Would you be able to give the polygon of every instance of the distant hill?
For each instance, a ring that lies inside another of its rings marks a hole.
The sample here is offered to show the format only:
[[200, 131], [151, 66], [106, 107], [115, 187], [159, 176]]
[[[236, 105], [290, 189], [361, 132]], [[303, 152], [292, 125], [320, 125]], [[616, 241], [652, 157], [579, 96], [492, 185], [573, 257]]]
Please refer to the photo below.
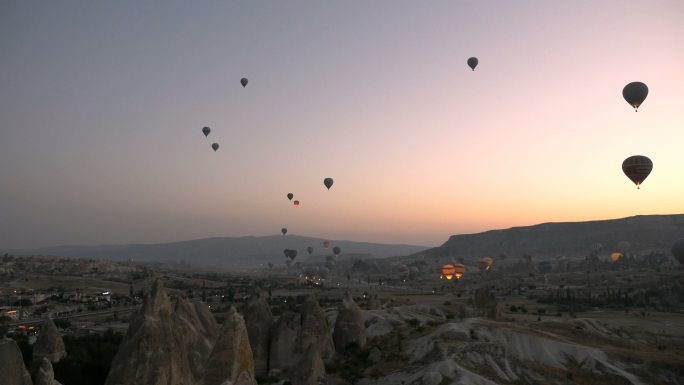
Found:
[[[426, 249], [426, 246], [404, 245], [397, 245], [331, 240], [331, 246], [327, 251], [322, 247], [323, 239], [291, 235], [274, 235], [258, 237], [251, 236], [243, 237], [218, 237], [169, 243], [116, 245], [80, 246], [63, 246], [49, 247], [27, 250], [13, 250], [12, 254], [37, 255], [48, 255], [85, 258], [105, 258], [113, 260], [126, 260], [130, 258], [141, 261], [185, 261], [192, 264], [228, 267], [249, 267], [269, 262], [284, 263], [285, 257], [282, 251], [286, 248], [298, 250], [297, 262], [333, 253], [331, 248], [338, 245], [342, 250], [341, 258], [350, 254], [362, 258], [382, 258], [394, 256], [409, 255]], [[311, 246], [315, 249], [311, 256], [306, 251], [307, 246]]]
[[631, 245], [630, 252], [668, 251], [676, 240], [684, 238], [684, 213], [676, 215], [651, 215], [635, 216], [621, 219], [574, 222], [546, 223], [530, 226], [488, 231], [475, 234], [452, 235], [443, 245], [419, 253], [427, 256], [472, 258], [486, 255], [495, 256], [502, 254], [515, 258], [528, 254], [538, 257], [554, 257], [560, 255], [570, 257], [587, 256], [590, 252], [590, 244], [601, 243], [604, 247], [602, 254], [614, 251], [619, 241], [628, 241]]

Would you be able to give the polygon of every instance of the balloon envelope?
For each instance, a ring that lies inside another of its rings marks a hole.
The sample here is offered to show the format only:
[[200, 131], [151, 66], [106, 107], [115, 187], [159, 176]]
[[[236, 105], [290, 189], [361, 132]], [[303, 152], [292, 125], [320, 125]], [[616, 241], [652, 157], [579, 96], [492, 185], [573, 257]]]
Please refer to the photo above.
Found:
[[240, 82], [244, 89], [248, 83], [248, 79], [246, 78], [242, 78], [240, 81]]
[[637, 112], [639, 107], [643, 102], [647, 96], [649, 91], [647, 85], [641, 82], [633, 82], [626, 85], [623, 89], [623, 97]]
[[684, 239], [681, 239], [674, 244], [671, 250], [672, 253], [675, 259], [683, 265], [684, 265]]
[[310, 247], [307, 247], [307, 251], [310, 256], [313, 253], [314, 249], [312, 246], [308, 246]]
[[328, 177], [324, 179], [324, 185], [327, 187], [328, 191], [332, 186], [334, 182], [333, 179]]
[[475, 57], [470, 57], [467, 61], [468, 66], [474, 71], [475, 67], [477, 66], [479, 62], [477, 58]]
[[203, 127], [202, 131], [206, 138], [210, 134], [211, 130], [209, 127]]
[[299, 200], [296, 200], [293, 202], [294, 206], [299, 206], [300, 202]]
[[328, 249], [330, 245], [330, 241], [326, 240], [324, 242], [323, 240], [323, 245], [324, 249], [328, 250], [326, 249]]
[[640, 155], [636, 155], [628, 158], [623, 161], [622, 168], [623, 171], [628, 178], [633, 181], [638, 188], [648, 176], [651, 172], [653, 168], [653, 163], [648, 157]]
[[617, 262], [619, 260], [623, 257], [623, 254], [619, 252], [613, 252], [611, 255], [611, 259], [613, 262]]
[[341, 248], [338, 246], [337, 246], [333, 248], [333, 253], [336, 255], [334, 256], [339, 256], [339, 255], [341, 252]]
[[212, 147], [215, 152], [218, 150], [219, 146], [219, 144], [218, 143], [214, 143], [213, 142]]
[[282, 227], [281, 232], [284, 236], [287, 232], [288, 231], [287, 228], [283, 228]]
[[293, 193], [288, 193], [287, 196], [288, 199], [291, 200], [293, 199], [294, 195]]

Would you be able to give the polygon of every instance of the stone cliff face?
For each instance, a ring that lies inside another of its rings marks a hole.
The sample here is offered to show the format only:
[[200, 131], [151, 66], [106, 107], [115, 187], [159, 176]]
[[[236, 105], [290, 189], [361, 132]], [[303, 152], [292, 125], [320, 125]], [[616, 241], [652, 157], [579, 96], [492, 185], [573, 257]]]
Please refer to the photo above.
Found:
[[3, 385], [32, 385], [32, 380], [24, 364], [21, 352], [15, 341], [3, 338], [0, 337], [0, 383]]
[[39, 334], [33, 349], [33, 360], [37, 362], [41, 361], [43, 357], [48, 358], [53, 364], [58, 362], [67, 355], [63, 340], [52, 319], [48, 318], [42, 323]]
[[296, 367], [292, 380], [293, 385], [314, 385], [325, 384], [327, 380], [325, 365], [319, 354], [315, 344], [311, 344]]
[[202, 385], [225, 385], [229, 384], [240, 385], [257, 385], [254, 376], [254, 367], [253, 354], [250, 345], [246, 326], [243, 317], [238, 314], [235, 308], [231, 308], [222, 328], [221, 334], [213, 349], [207, 363], [204, 377]]
[[302, 324], [300, 341], [299, 345], [302, 352], [306, 352], [311, 344], [315, 344], [317, 353], [323, 361], [329, 362], [334, 356], [335, 350], [333, 342], [332, 335], [326, 316], [316, 300], [312, 296], [302, 305], [301, 312], [301, 320]]
[[278, 369], [286, 371], [294, 367], [298, 362], [300, 358], [301, 352], [299, 348], [300, 335], [301, 331], [301, 314], [288, 311], [282, 314], [273, 332], [270, 353], [270, 369]]
[[35, 378], [34, 385], [62, 385], [54, 379], [54, 373], [53, 368], [51, 362], [47, 358], [43, 357], [41, 362], [34, 375]]
[[[172, 304], [161, 282], [157, 279], [139, 311], [133, 315], [127, 332], [112, 363], [105, 385], [112, 385], [196, 385], [195, 374], [201, 370], [202, 365], [211, 349], [206, 347], [209, 343], [211, 331], [200, 321], [207, 316], [198, 317], [195, 306], [189, 304], [182, 298], [176, 305]], [[206, 318], [204, 322], [212, 323]]]
[[[195, 378], [200, 378], [203, 372], [204, 365], [209, 355], [218, 336], [218, 329], [215, 320], [209, 311], [208, 307], [204, 304], [198, 303], [193, 304], [181, 298], [175, 305], [175, 314], [181, 326], [182, 336], [187, 352], [189, 363]], [[202, 317], [199, 316], [198, 309], [202, 312], [206, 309], [209, 314]]]
[[271, 341], [271, 335], [273, 327], [273, 316], [265, 296], [260, 293], [251, 297], [247, 303], [245, 310], [245, 320], [250, 342], [254, 356], [255, 371], [257, 375], [262, 375], [268, 373], [269, 363], [269, 353]]
[[346, 292], [342, 302], [339, 307], [334, 330], [333, 337], [335, 348], [337, 352], [344, 352], [347, 346], [352, 343], [356, 343], [360, 347], [364, 347], [366, 343], [366, 337], [365, 326], [362, 312], [351, 296], [349, 292]]

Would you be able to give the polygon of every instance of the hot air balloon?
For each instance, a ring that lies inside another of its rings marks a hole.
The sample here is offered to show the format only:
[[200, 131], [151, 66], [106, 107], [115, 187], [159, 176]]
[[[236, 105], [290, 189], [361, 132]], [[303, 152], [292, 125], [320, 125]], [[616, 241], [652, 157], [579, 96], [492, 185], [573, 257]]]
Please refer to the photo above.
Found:
[[340, 255], [341, 251], [341, 248], [339, 246], [335, 246], [333, 249], [333, 252], [336, 257]]
[[293, 193], [288, 193], [287, 196], [288, 199], [291, 200], [293, 199], [294, 195]]
[[330, 269], [329, 269], [326, 267], [320, 267], [318, 270], [318, 274], [321, 278], [326, 279], [327, 279], [330, 273]]
[[325, 178], [323, 184], [324, 182], [325, 187], [327, 187], [328, 191], [331, 188], [334, 182], [333, 179], [328, 177], [329, 178]]
[[638, 188], [648, 176], [652, 170], [653, 166], [652, 161], [648, 157], [639, 155], [635, 155], [628, 158], [623, 161], [622, 165], [622, 169], [626, 176], [635, 183]]
[[272, 269], [274, 265], [272, 262], [269, 262], [268, 265], [269, 269]]
[[453, 277], [455, 273], [455, 268], [453, 264], [446, 264], [441, 267], [440, 272], [440, 278], [443, 279], [451, 280]]
[[490, 271], [491, 268], [493, 264], [493, 259], [490, 257], [482, 257], [475, 262], [476, 267], [478, 267], [481, 271], [485, 272], [486, 271]]
[[467, 61], [468, 66], [474, 71], [479, 62], [477, 58], [475, 57], [470, 57]]
[[676, 260], [682, 264], [683, 266], [684, 264], [684, 239], [682, 239], [678, 241], [672, 246], [671, 252]]
[[641, 82], [633, 82], [628, 84], [624, 87], [622, 92], [625, 100], [637, 111], [639, 107], [643, 102], [647, 96], [649, 91], [647, 85]]
[[203, 126], [202, 131], [206, 138], [210, 134], [211, 130], [209, 127], [204, 127]]
[[601, 243], [597, 242], [590, 245], [590, 249], [595, 252], [596, 252], [600, 251], [603, 247], [603, 245]]
[[242, 78], [240, 81], [240, 82], [244, 89], [248, 83], [248, 79], [246, 78]]
[[284, 252], [285, 256], [291, 260], [294, 260], [296, 257], [298, 253], [297, 254], [297, 250], [287, 249], [285, 249]]
[[330, 241], [328, 240], [324, 240], [323, 242], [323, 246], [326, 250], [328, 249], [330, 245]]
[[617, 245], [618, 250], [623, 253], [628, 252], [631, 247], [631, 246], [630, 242], [626, 241], [619, 241]]
[[611, 260], [614, 262], [616, 262], [620, 260], [623, 256], [623, 254], [619, 252], [613, 252], [611, 255]]
[[418, 268], [416, 267], [410, 267], [409, 270], [409, 277], [412, 279], [416, 279], [420, 273]]
[[285, 235], [287, 232], [288, 231], [287, 228], [282, 228], [281, 231], [282, 235]]
[[212, 147], [215, 152], [218, 150], [219, 146], [219, 144], [217, 143], [213, 143], [211, 147]]
[[299, 200], [296, 200], [293, 202], [294, 206], [299, 206], [300, 203]]
[[307, 247], [307, 251], [310, 256], [313, 253], [314, 249], [312, 246], [308, 246], [310, 247]]
[[405, 280], [409, 278], [409, 274], [410, 274], [408, 267], [402, 264], [401, 264], [396, 267], [396, 271], [399, 279], [401, 280]]
[[456, 277], [458, 279], [462, 278], [466, 270], [465, 266], [462, 264], [454, 264], [454, 277]]

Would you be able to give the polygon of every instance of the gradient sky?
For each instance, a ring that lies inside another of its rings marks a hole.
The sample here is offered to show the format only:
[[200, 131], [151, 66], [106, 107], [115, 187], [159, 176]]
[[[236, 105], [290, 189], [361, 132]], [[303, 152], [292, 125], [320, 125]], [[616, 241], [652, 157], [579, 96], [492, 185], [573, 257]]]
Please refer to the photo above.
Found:
[[[0, 248], [54, 245], [173, 241], [203, 237], [277, 234], [284, 225], [294, 234], [357, 240], [438, 245], [454, 234], [551, 221], [575, 221], [684, 211], [684, 1], [480, 1], [110, 1], [9, 1], [0, 2]], [[639, 191], [621, 172], [622, 160], [638, 153], [654, 160], [653, 171]], [[633, 80], [647, 83], [651, 93], [637, 114], [621, 97], [622, 87]], [[284, 196], [290, 191], [303, 203], [295, 210]], [[472, 55], [481, 60], [474, 73], [464, 63]], [[321, 182], [328, 175], [336, 180], [329, 192]], [[207, 140], [200, 131], [206, 124], [214, 130]], [[243, 75], [251, 81], [245, 90], [238, 83]], [[216, 154], [209, 147], [214, 140], [222, 146]]]

